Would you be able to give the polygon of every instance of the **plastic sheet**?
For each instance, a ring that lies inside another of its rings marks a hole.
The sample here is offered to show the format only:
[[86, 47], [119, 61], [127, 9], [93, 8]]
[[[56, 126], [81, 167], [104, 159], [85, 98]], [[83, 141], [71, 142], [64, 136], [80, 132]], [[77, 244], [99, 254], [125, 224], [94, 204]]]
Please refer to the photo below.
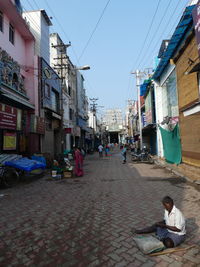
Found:
[[44, 163], [34, 160], [29, 159], [24, 157], [25, 158], [23, 158], [16, 160], [10, 161], [6, 161], [5, 164], [7, 166], [13, 167], [17, 169], [23, 170], [28, 172], [36, 169], [45, 169], [46, 167], [46, 165]]

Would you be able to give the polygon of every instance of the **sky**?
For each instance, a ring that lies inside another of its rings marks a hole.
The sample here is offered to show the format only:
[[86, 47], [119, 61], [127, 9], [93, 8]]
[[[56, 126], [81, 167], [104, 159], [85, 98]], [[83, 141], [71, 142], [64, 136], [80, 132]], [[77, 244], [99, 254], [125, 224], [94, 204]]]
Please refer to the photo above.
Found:
[[136, 84], [133, 72], [138, 69], [147, 73], [149, 68], [154, 69], [154, 62], [163, 39], [169, 39], [172, 35], [184, 9], [190, 0], [145, 0], [141, 1], [131, 0], [53, 0], [21, 0], [22, 5], [26, 11], [36, 9], [45, 9], [49, 17], [52, 17], [53, 26], [50, 27], [50, 32], [57, 32], [65, 43], [71, 42], [71, 47], [68, 48], [68, 54], [73, 64], [77, 66], [90, 65], [91, 69], [83, 72], [85, 80], [85, 87], [89, 98], [98, 98], [99, 112], [102, 113], [104, 109], [117, 108], [124, 110], [128, 99], [137, 99]]

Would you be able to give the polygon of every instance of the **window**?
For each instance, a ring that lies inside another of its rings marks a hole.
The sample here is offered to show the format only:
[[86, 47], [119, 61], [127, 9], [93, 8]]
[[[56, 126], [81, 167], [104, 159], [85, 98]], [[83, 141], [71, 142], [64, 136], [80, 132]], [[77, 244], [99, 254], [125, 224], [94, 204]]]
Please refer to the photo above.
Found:
[[70, 97], [71, 95], [71, 86], [68, 86], [68, 93]]
[[72, 120], [73, 120], [73, 111], [70, 107], [69, 109], [69, 119]]
[[45, 84], [45, 97], [51, 98], [50, 97], [50, 86], [47, 84]]
[[55, 112], [59, 112], [59, 94], [54, 90], [52, 90], [52, 108]]
[[14, 32], [15, 32], [14, 28], [10, 23], [9, 28], [9, 40], [13, 45], [14, 43]]
[[176, 81], [176, 74], [175, 69], [169, 76], [166, 81], [163, 85], [163, 93], [162, 91], [163, 97], [163, 102], [164, 116], [166, 116], [175, 117], [179, 115], [178, 104], [177, 88]]
[[3, 14], [0, 10], [0, 31], [3, 32]]

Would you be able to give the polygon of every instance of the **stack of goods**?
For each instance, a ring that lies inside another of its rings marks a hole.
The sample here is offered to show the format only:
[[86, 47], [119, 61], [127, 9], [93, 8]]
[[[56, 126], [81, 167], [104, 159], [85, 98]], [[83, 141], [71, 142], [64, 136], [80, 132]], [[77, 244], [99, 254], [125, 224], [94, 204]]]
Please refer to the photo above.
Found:
[[59, 164], [57, 160], [55, 160], [53, 161], [52, 172], [52, 178], [57, 179], [61, 179], [62, 175], [61, 175], [63, 171], [63, 169], [59, 167]]
[[64, 158], [64, 159], [66, 166], [65, 166], [63, 174], [64, 174], [64, 178], [72, 178], [73, 176], [73, 167], [70, 162], [68, 158]]

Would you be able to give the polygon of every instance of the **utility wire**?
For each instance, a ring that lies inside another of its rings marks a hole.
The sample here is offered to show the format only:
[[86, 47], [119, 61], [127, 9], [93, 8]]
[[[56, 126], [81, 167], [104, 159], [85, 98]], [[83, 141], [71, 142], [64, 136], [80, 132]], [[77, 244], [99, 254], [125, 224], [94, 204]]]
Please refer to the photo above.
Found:
[[[61, 30], [69, 42], [70, 39], [64, 28], [56, 16], [54, 12], [46, 0], [44, 0], [47, 6], [47, 7], [52, 14], [59, 26]], [[73, 44], [70, 46], [72, 47], [72, 51], [75, 57], [76, 63], [76, 65], [80, 65], [80, 62], [76, 52], [73, 46]], [[84, 74], [85, 80], [85, 81], [87, 84], [88, 86], [92, 88], [91, 84], [90, 84], [86, 74]], [[88, 90], [90, 94], [91, 92], [89, 91], [91, 91], [87, 86], [87, 92]], [[93, 89], [92, 91], [94, 91]]]
[[[55, 31], [53, 24], [52, 24], [50, 28], [51, 33], [52, 32], [56, 32]], [[40, 9], [40, 8], [35, 0], [31, 0], [35, 3], [35, 7], [36, 6], [39, 11]]]
[[[54, 12], [48, 3], [47, 0], [44, 0], [48, 8], [57, 22], [61, 29], [63, 33], [69, 42], [70, 42], [70, 39], [63, 26], [57, 18]], [[79, 64], [79, 60], [76, 52], [74, 48], [73, 47], [72, 45], [71, 48], [72, 46], [72, 50], [76, 59], [78, 64]]]
[[[27, 13], [23, 15], [25, 15], [28, 16], [30, 21], [32, 21], [32, 24], [34, 24], [39, 32], [41, 29], [41, 28], [37, 21], [35, 21], [31, 15]], [[35, 9], [32, 4], [31, 4], [29, 0], [26, 0], [26, 1], [31, 8], [32, 10], [31, 11], [27, 11], [25, 7], [23, 5], [23, 9], [26, 11], [24, 12], [30, 12], [35, 10]], [[38, 13], [37, 12], [37, 16], [40, 20], [40, 17]], [[50, 35], [46, 34], [45, 33], [45, 37], [47, 37]], [[41, 10], [40, 8], [39, 10]]]
[[[29, 20], [31, 24], [35, 26], [36, 29], [40, 32], [41, 29], [40, 26], [37, 21], [36, 22], [34, 18], [33, 20], [33, 17], [27, 12], [31, 12], [29, 11], [27, 11], [24, 6], [23, 4], [22, 9], [23, 7], [23, 12], [25, 11], [24, 15], [27, 19], [28, 20]], [[45, 48], [41, 48], [42, 53], [47, 54], [50, 52]], [[32, 10], [35, 10], [33, 6], [30, 2], [29, 0], [26, 0], [27, 4], [28, 3]], [[49, 35], [47, 34], [44, 35], [46, 36], [44, 37], [49, 38]], [[37, 13], [37, 17], [40, 19], [39, 13], [38, 15]]]
[[188, 3], [186, 3], [178, 17], [172, 27], [169, 33], [170, 35], [175, 26], [178, 22], [178, 19], [179, 21], [181, 17], [183, 13], [183, 12], [188, 5]]
[[111, 0], [108, 0], [98, 20], [88, 40], [85, 46], [82, 51], [80, 57], [79, 55], [78, 61], [81, 59], [87, 48], [97, 28], [107, 8], [107, 7]]
[[[158, 40], [153, 48], [150, 53], [147, 53], [144, 58], [144, 59], [149, 58], [148, 55], [152, 55], [155, 51], [157, 47], [159, 41], [163, 39], [163, 38], [166, 33], [167, 32], [161, 32], [163, 33], [159, 36]], [[182, 9], [178, 17], [172, 27], [169, 33], [170, 34], [177, 24], [181, 17], [183, 13]], [[167, 21], [165, 29], [166, 29], [167, 25], [169, 25], [169, 23], [171, 20], [177, 9], [179, 4], [181, 3], [179, 1], [173, 12], [169, 20]], [[186, 3], [184, 7], [183, 6], [183, 10], [185, 9], [188, 4]]]
[[144, 41], [139, 53], [135, 62], [135, 66], [138, 62], [138, 60], [139, 60], [144, 48], [149, 35], [152, 28], [153, 24], [154, 21], [159, 7], [162, 0], [159, 0], [157, 4], [157, 6], [151, 21], [150, 25], [149, 26], [149, 30], [148, 28], [147, 34]]
[[[147, 52], [148, 51], [152, 43], [155, 38], [155, 36], [158, 32], [163, 21], [167, 13], [169, 8], [172, 1], [173, 0], [170, 0], [164, 12], [164, 14], [161, 19], [158, 25], [158, 26], [155, 31], [154, 34], [153, 34], [151, 39], [147, 48]], [[139, 68], [141, 65], [141, 64], [145, 58], [143, 57], [140, 61], [138, 66], [138, 70]]]

